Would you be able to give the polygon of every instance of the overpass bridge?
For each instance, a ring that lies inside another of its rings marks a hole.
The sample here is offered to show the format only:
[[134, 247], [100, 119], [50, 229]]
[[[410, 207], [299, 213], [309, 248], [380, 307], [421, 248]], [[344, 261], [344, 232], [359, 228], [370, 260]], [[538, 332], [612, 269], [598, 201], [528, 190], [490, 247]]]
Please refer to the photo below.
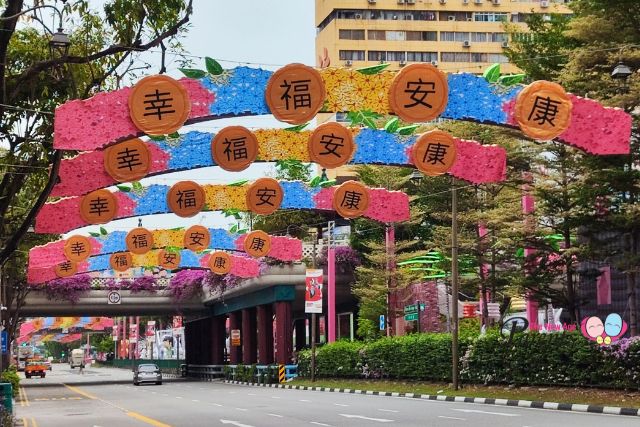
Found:
[[[292, 357], [294, 330], [296, 339], [295, 349], [306, 347], [307, 328], [304, 301], [306, 267], [303, 263], [280, 266], [272, 266], [269, 271], [258, 278], [247, 280], [235, 287], [224, 292], [211, 292], [206, 288], [202, 295], [183, 301], [175, 301], [165, 289], [154, 293], [121, 291], [121, 304], [108, 304], [107, 290], [89, 290], [75, 303], [48, 299], [42, 291], [30, 291], [21, 310], [21, 316], [124, 316], [185, 315], [185, 342], [187, 353], [187, 363], [204, 365], [223, 364], [227, 336], [226, 325], [228, 320], [231, 329], [239, 329], [241, 333], [241, 346], [231, 346], [229, 357], [231, 363], [254, 364], [289, 363]], [[351, 310], [355, 302], [350, 291], [351, 275], [336, 275], [336, 313]], [[324, 313], [328, 313], [326, 293], [324, 303]]]

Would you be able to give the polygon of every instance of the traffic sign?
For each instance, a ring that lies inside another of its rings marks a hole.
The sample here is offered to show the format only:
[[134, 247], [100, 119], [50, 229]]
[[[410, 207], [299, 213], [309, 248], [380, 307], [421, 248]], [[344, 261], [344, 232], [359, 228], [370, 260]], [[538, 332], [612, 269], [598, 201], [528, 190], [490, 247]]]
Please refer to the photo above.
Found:
[[412, 305], [408, 305], [404, 306], [404, 313], [413, 313], [418, 311], [418, 308], [416, 304], [410, 304]]
[[110, 291], [108, 295], [108, 304], [121, 304], [121, 296], [119, 292], [120, 291]]
[[385, 324], [385, 317], [384, 315], [380, 315], [379, 318], [379, 329], [381, 330], [385, 330], [386, 325]]
[[1, 352], [3, 353], [7, 353], [8, 349], [8, 332], [3, 330], [1, 333]]
[[241, 331], [238, 329], [232, 329], [231, 332], [231, 346], [240, 346], [241, 344]]
[[407, 321], [416, 321], [419, 319], [419, 315], [416, 311], [415, 313], [411, 313], [407, 314], [404, 315], [404, 320]]

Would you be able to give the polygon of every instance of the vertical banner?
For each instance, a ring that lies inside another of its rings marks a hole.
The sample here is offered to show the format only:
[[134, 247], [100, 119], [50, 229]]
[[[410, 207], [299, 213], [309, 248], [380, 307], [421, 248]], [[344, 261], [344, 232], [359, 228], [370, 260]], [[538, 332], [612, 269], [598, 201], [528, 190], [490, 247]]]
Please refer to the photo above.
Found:
[[150, 342], [155, 342], [155, 321], [148, 321], [147, 324], [145, 337], [146, 335], [146, 340]]
[[306, 269], [306, 276], [305, 299], [305, 313], [322, 313], [323, 297], [323, 269]]
[[183, 319], [182, 316], [174, 316], [173, 319], [172, 323], [173, 325], [173, 329], [177, 329], [182, 327], [183, 326], [182, 323]]
[[113, 326], [112, 331], [112, 339], [115, 343], [116, 342], [119, 340], [119, 329], [120, 327], [119, 322], [116, 321]]
[[129, 339], [130, 343], [134, 343], [137, 342], [138, 338], [138, 324], [132, 323], [130, 323], [129, 328]]

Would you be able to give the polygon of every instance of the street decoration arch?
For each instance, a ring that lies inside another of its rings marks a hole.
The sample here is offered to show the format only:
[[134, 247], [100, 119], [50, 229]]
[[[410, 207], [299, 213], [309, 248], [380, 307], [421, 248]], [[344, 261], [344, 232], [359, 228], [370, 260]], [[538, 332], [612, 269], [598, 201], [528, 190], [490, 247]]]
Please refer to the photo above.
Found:
[[[525, 92], [523, 84], [506, 87], [490, 83], [482, 77], [466, 73], [446, 74], [447, 106], [439, 117], [445, 119], [471, 121], [513, 128], [520, 126], [523, 133], [536, 140], [540, 135], [529, 131], [549, 126], [550, 112], [565, 117], [562, 121], [567, 127], [552, 125], [561, 132], [557, 135], [551, 134], [555, 139], [593, 154], [625, 154], [629, 152], [629, 140], [631, 132], [631, 116], [620, 109], [605, 107], [595, 101], [550, 89], [546, 83], [534, 82]], [[56, 110], [54, 145], [56, 149], [86, 151], [98, 149], [116, 142], [145, 134], [131, 118], [128, 99], [137, 91], [135, 86], [106, 93], [101, 93], [87, 100], [76, 100], [65, 103]], [[176, 85], [184, 89], [189, 101], [188, 117], [182, 124], [187, 124], [226, 117], [260, 115], [272, 113], [265, 97], [269, 80], [279, 74], [257, 68], [239, 67], [224, 71], [220, 68], [208, 74], [203, 72], [198, 78], [185, 78], [175, 81]], [[365, 110], [381, 114], [393, 113], [389, 100], [395, 78], [400, 79], [413, 69], [413, 65], [405, 67], [403, 74], [386, 71], [368, 75], [353, 69], [329, 68], [314, 71], [320, 76], [326, 95], [321, 111], [330, 113]], [[404, 88], [423, 104], [429, 95], [437, 92], [435, 83], [426, 77], [422, 85], [411, 85], [412, 81], [405, 81]], [[162, 103], [167, 100], [148, 101], [160, 114]], [[308, 88], [300, 87], [300, 94], [310, 94]], [[297, 90], [290, 86], [283, 91]], [[531, 111], [522, 110], [529, 104]]]

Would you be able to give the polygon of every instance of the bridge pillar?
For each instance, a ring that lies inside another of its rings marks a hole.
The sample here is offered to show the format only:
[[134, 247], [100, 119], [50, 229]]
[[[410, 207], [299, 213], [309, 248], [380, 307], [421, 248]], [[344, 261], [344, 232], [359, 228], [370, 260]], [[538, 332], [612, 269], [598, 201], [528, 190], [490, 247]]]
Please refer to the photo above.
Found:
[[197, 347], [195, 331], [196, 328], [195, 325], [196, 322], [185, 322], [185, 358], [187, 364], [198, 364], [197, 355]]
[[225, 326], [226, 316], [215, 316], [210, 318], [210, 328], [211, 344], [210, 342], [211, 353], [210, 364], [215, 364], [217, 365], [224, 364], [224, 355], [226, 340]]
[[292, 350], [293, 345], [292, 340], [292, 316], [291, 301], [275, 301], [276, 321], [276, 362], [279, 364], [286, 364], [291, 362]]
[[210, 318], [206, 318], [198, 321], [198, 332], [200, 340], [200, 352], [199, 362], [202, 364], [209, 364], [212, 357], [212, 335], [210, 329]]
[[273, 308], [271, 304], [257, 306], [258, 347], [258, 364], [270, 364], [274, 362], [273, 330]]
[[256, 311], [254, 307], [249, 308], [242, 309], [242, 329], [241, 336], [243, 348], [242, 353], [243, 364], [248, 365], [253, 364], [257, 362], [257, 355], [256, 338], [257, 332], [256, 315]]
[[[230, 347], [229, 354], [230, 364], [236, 364], [241, 363], [242, 357], [242, 346], [233, 346], [230, 338]], [[242, 329], [242, 321], [241, 312], [237, 311], [229, 312], [230, 326], [230, 335], [232, 330], [237, 329]], [[241, 335], [242, 338], [242, 332]]]
[[300, 319], [295, 319], [295, 333], [296, 337], [295, 342], [295, 348], [297, 352], [301, 350], [306, 347], [306, 318]]

